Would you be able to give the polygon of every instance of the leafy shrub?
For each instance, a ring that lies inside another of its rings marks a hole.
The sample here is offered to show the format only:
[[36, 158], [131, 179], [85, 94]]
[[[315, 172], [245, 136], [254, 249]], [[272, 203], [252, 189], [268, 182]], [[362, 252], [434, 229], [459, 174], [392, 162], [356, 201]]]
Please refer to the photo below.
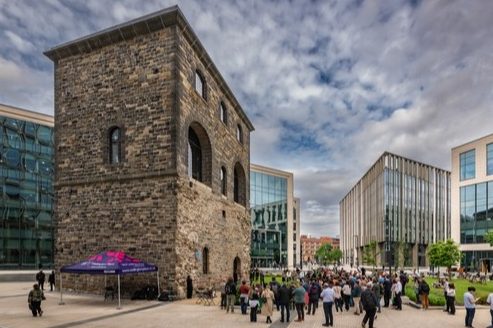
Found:
[[430, 305], [435, 306], [444, 306], [446, 303], [444, 296], [439, 296], [434, 294], [430, 294], [429, 297], [429, 301]]
[[416, 294], [414, 288], [410, 287], [406, 287], [405, 294], [411, 301], [415, 302], [417, 301], [416, 296]]

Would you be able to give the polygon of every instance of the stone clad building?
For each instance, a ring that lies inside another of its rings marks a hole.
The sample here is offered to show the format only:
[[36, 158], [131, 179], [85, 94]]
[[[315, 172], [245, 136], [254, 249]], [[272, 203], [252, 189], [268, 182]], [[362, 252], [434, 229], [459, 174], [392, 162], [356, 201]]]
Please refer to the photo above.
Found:
[[[44, 53], [55, 63], [55, 145], [56, 149], [55, 206], [55, 262], [56, 268], [82, 259], [101, 250], [118, 249], [158, 266], [164, 287], [168, 284], [183, 294], [187, 275], [191, 274], [195, 286], [214, 284], [227, 275], [241, 278], [250, 267], [249, 164], [251, 123], [179, 8], [175, 6], [55, 47]], [[102, 290], [103, 278], [66, 276], [68, 288]], [[124, 278], [123, 282], [135, 287], [133, 282], [154, 281], [152, 275]]]

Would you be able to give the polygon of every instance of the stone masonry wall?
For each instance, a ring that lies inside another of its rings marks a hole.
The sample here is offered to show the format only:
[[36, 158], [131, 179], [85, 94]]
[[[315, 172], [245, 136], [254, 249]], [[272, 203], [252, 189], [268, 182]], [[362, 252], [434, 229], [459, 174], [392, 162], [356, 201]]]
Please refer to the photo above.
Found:
[[[221, 279], [233, 276], [233, 262], [236, 256], [241, 260], [241, 276], [245, 276], [250, 267], [250, 216], [248, 211], [249, 193], [249, 162], [250, 146], [249, 129], [238, 113], [234, 101], [226, 96], [224, 90], [213, 76], [183, 33], [179, 30], [177, 54], [178, 58], [179, 82], [178, 103], [179, 107], [177, 151], [177, 169], [180, 176], [178, 198], [177, 263], [177, 281], [182, 287], [188, 273], [196, 281], [195, 285], [208, 286], [217, 285]], [[190, 125], [197, 123], [204, 129], [211, 143], [212, 155], [212, 183], [202, 183], [188, 178], [187, 174], [188, 160], [186, 144]], [[235, 203], [233, 196], [234, 168], [236, 163], [240, 163], [246, 178], [242, 187], [246, 197], [246, 206]], [[202, 261], [196, 259], [193, 255], [197, 251], [202, 252], [205, 246], [209, 249], [209, 274], [203, 274]], [[198, 69], [205, 79], [205, 100], [195, 89], [195, 73]], [[222, 196], [220, 178], [221, 166], [225, 166], [227, 173], [227, 194]], [[221, 122], [220, 109], [221, 101], [227, 108], [227, 124]], [[236, 128], [239, 123], [243, 131], [243, 145], [238, 141], [236, 135]]]
[[[162, 289], [170, 285], [184, 296], [186, 275], [193, 275], [195, 286], [216, 285], [222, 277], [233, 276], [233, 261], [237, 256], [241, 262], [240, 279], [250, 268], [249, 168], [249, 128], [241, 116], [236, 101], [227, 96], [221, 81], [213, 75], [198, 48], [191, 45], [184, 29], [172, 25], [163, 29], [77, 55], [70, 56], [56, 60], [55, 81], [56, 176], [55, 181], [57, 230], [55, 259], [57, 267], [78, 261], [104, 249], [118, 249], [159, 266]], [[188, 130], [190, 126], [200, 127], [202, 134], [198, 137], [208, 139], [211, 147], [204, 154], [208, 176], [203, 183], [188, 177]], [[104, 277], [64, 275], [64, 286], [81, 291], [102, 291]], [[116, 165], [109, 165], [109, 128], [119, 126], [123, 132], [123, 162]], [[233, 174], [235, 165], [240, 165], [245, 175], [241, 190], [246, 201], [242, 206], [234, 202]], [[124, 276], [122, 283], [127, 291], [143, 284], [155, 284], [155, 275]], [[206, 82], [206, 99], [202, 99], [194, 88], [195, 69], [201, 70]], [[201, 258], [196, 253], [209, 247], [209, 273], [203, 275]], [[227, 195], [221, 195], [220, 178], [221, 165], [227, 169]], [[220, 119], [220, 102], [226, 104], [229, 121], [225, 125]], [[236, 131], [238, 123], [242, 127], [244, 143], [237, 142]], [[115, 284], [114, 278], [108, 278], [108, 284]]]
[[[133, 256], [158, 265], [162, 282], [164, 287], [169, 279], [175, 279], [175, 265], [176, 259], [175, 246], [176, 224], [176, 191], [175, 176], [157, 179], [131, 180], [126, 181], [66, 187], [60, 188], [58, 192], [59, 200], [58, 209], [64, 209], [59, 212], [56, 242], [56, 268], [79, 261], [104, 250], [123, 250]], [[78, 291], [102, 292], [104, 288], [104, 277], [94, 276], [64, 275], [64, 287]], [[133, 291], [139, 286], [156, 283], [156, 275], [151, 273], [126, 276], [121, 279], [126, 291]], [[108, 277], [108, 285], [116, 282], [116, 277]]]
[[[97, 252], [110, 249], [122, 250], [133, 256], [158, 265], [163, 283], [175, 275], [176, 192], [175, 145], [173, 141], [175, 133], [174, 120], [176, 85], [175, 26], [108, 46], [83, 54], [60, 59], [56, 64], [55, 77], [56, 181], [56, 268], [79, 261]], [[103, 277], [64, 275], [66, 287], [80, 291], [89, 290], [102, 291]], [[119, 126], [123, 132], [123, 162], [116, 165], [109, 165], [109, 128]], [[135, 288], [140, 283], [155, 283], [155, 275], [124, 276], [122, 283], [135, 282], [129, 289]]]

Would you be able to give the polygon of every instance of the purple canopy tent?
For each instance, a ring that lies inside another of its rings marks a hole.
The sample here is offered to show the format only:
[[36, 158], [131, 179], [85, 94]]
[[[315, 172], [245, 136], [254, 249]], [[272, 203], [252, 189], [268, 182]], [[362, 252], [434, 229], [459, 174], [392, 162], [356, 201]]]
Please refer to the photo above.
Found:
[[118, 275], [118, 309], [121, 309], [120, 288], [120, 275], [141, 273], [146, 272], [157, 272], [158, 296], [160, 291], [159, 280], [159, 274], [157, 266], [142, 261], [142, 260], [131, 257], [127, 255], [122, 251], [105, 251], [90, 257], [84, 261], [70, 265], [64, 266], [60, 269], [60, 305], [64, 304], [63, 302], [62, 281], [62, 277], [61, 273], [90, 274], [93, 275]]

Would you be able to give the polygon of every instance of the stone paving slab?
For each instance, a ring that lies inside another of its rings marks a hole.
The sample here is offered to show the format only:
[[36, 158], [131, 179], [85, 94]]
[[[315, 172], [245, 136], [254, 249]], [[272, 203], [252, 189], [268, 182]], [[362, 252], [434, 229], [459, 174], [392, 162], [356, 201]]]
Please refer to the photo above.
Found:
[[[116, 302], [104, 302], [102, 296], [92, 295], [68, 295], [64, 297], [66, 305], [58, 306], [59, 294], [46, 292], [47, 299], [43, 304], [44, 314], [42, 318], [33, 318], [27, 307], [27, 295], [31, 286], [27, 284], [20, 284], [0, 283], [0, 328], [29, 327], [43, 328], [48, 327], [68, 328], [73, 327], [112, 327], [125, 328], [129, 327], [148, 328], [154, 327], [167, 328], [207, 328], [211, 327], [224, 328], [236, 328], [257, 327], [282, 328], [321, 327], [324, 321], [321, 303], [314, 316], [305, 316], [305, 321], [301, 323], [296, 322], [280, 323], [280, 313], [274, 310], [273, 325], [265, 324], [265, 316], [259, 315], [257, 324], [249, 322], [249, 315], [241, 315], [238, 306], [233, 314], [228, 314], [217, 305], [213, 306], [196, 305], [196, 299], [168, 303], [124, 300], [122, 310], [116, 310]], [[464, 326], [465, 311], [459, 307], [455, 316], [448, 315], [439, 309], [425, 311], [416, 309], [409, 306], [404, 306], [402, 311], [397, 311], [390, 309], [384, 309], [375, 323], [375, 328], [458, 328]], [[363, 315], [357, 316], [351, 312], [334, 313], [334, 327], [345, 328], [360, 328]], [[474, 327], [483, 328], [489, 326], [491, 318], [488, 308], [477, 309]], [[295, 310], [291, 312], [291, 320], [296, 319]]]

